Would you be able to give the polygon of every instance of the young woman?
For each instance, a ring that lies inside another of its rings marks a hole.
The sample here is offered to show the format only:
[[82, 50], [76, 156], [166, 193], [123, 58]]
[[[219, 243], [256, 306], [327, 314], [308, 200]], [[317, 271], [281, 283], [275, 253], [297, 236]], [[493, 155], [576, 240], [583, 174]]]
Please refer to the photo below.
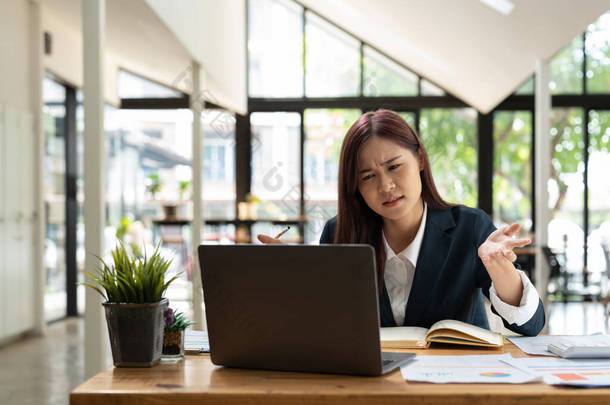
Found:
[[[338, 184], [338, 215], [327, 222], [319, 243], [366, 243], [375, 247], [380, 291], [380, 312], [381, 326], [416, 326], [429, 327], [440, 319], [457, 319], [489, 329], [481, 292], [492, 302], [492, 311], [501, 317], [505, 326], [514, 332], [526, 335], [537, 335], [544, 326], [545, 318], [542, 302], [527, 276], [513, 265], [516, 256], [512, 249], [527, 245], [531, 240], [515, 238], [520, 225], [514, 224], [496, 230], [487, 214], [480, 210], [447, 203], [440, 197], [433, 180], [427, 153], [418, 136], [398, 114], [387, 109], [363, 114], [346, 133], [341, 152]], [[260, 234], [259, 239], [265, 243], [276, 243], [280, 241]]]

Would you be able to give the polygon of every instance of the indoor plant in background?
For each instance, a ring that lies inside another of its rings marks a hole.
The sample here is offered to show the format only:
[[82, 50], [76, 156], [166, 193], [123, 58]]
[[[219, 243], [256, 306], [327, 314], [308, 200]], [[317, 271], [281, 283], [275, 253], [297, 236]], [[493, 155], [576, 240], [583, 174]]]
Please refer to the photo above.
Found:
[[164, 319], [165, 323], [164, 332], [162, 356], [169, 359], [175, 358], [178, 359], [183, 357], [184, 353], [184, 339], [185, 329], [195, 323], [190, 321], [184, 317], [183, 313], [167, 308], [164, 312]]
[[146, 187], [147, 191], [151, 194], [151, 198], [154, 200], [156, 199], [156, 195], [160, 192], [163, 186], [160, 176], [158, 172], [153, 172], [148, 175], [146, 179]]
[[178, 276], [165, 281], [166, 274], [171, 262], [160, 255], [159, 245], [151, 256], [130, 254], [122, 243], [112, 251], [112, 263], [108, 264], [100, 258], [101, 267], [94, 273], [86, 272], [91, 281], [83, 284], [95, 290], [105, 298], [104, 305], [114, 365], [118, 367], [149, 367], [159, 362], [162, 352], [164, 325], [163, 311], [168, 307], [168, 300], [162, 297], [168, 287]]
[[178, 191], [179, 193], [179, 199], [180, 201], [178, 205], [177, 216], [180, 218], [188, 218], [188, 210], [187, 205], [189, 197], [190, 199], [189, 193], [192, 183], [190, 180], [185, 180], [183, 181], [179, 181], [178, 185], [179, 187]]

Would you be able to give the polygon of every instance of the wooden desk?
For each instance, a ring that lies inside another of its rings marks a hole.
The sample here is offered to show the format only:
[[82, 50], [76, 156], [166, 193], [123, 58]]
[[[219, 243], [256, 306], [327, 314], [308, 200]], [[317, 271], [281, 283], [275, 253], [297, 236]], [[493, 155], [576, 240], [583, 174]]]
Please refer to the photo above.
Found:
[[[517, 385], [507, 384], [444, 384], [410, 383], [404, 381], [399, 370], [382, 377], [357, 377], [334, 375], [231, 369], [214, 366], [207, 355], [197, 356], [187, 356], [185, 360], [176, 364], [161, 364], [155, 367], [143, 369], [127, 368], [109, 368], [77, 387], [70, 395], [70, 405], [125, 404], [252, 404], [390, 404], [468, 404], [477, 403], [497, 405], [510, 404], [610, 404], [610, 389], [581, 389], [557, 387], [539, 383]], [[458, 349], [446, 347], [442, 349], [414, 350], [418, 355], [433, 354], [482, 354], [480, 350]], [[503, 350], [485, 350], [488, 354], [512, 353], [514, 357], [527, 357], [520, 350], [508, 342]]]

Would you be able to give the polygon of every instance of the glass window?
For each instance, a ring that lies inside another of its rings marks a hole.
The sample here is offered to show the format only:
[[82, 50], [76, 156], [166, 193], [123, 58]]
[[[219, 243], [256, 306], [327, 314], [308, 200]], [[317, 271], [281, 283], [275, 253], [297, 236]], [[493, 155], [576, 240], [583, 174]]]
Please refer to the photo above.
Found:
[[606, 266], [610, 266], [610, 251], [610, 178], [608, 174], [608, 167], [610, 163], [610, 110], [601, 111], [591, 110], [589, 116], [589, 138], [590, 142], [588, 167], [589, 211], [589, 234], [587, 238], [588, 260], [588, 270], [597, 275], [605, 270]]
[[365, 96], [375, 97], [376, 96], [417, 96], [417, 84], [418, 76], [376, 51], [370, 47], [365, 45], [363, 48], [364, 60], [364, 75], [363, 92]]
[[415, 112], [397, 112], [407, 123], [411, 128], [418, 132], [418, 130], [416, 127], [416, 116]]
[[582, 69], [583, 65], [583, 41], [580, 35], [572, 41], [572, 43], [563, 49], [556, 55], [552, 59], [550, 63], [550, 78], [549, 87], [552, 94], [581, 94], [583, 91], [582, 81], [583, 73]]
[[305, 195], [305, 213], [308, 222], [305, 231], [305, 243], [318, 242], [326, 221], [337, 214], [337, 203], [338, 175], [340, 152], [345, 133], [361, 114], [361, 110], [351, 109], [307, 109], [304, 115], [305, 138], [304, 151], [305, 160], [304, 169]]
[[118, 94], [120, 98], [170, 98], [181, 97], [184, 95], [178, 91], [171, 88], [147, 79], [124, 70], [119, 70], [118, 77]]
[[306, 97], [324, 97], [355, 96], [359, 95], [360, 71], [360, 54], [359, 50], [360, 42], [346, 33], [323, 20], [311, 12], [306, 12]]
[[548, 246], [556, 252], [566, 252], [566, 263], [568, 271], [576, 273], [582, 273], [584, 260], [583, 256], [584, 228], [584, 184], [583, 180], [584, 164], [583, 110], [579, 108], [553, 108], [551, 115], [551, 167], [549, 183], [547, 187], [549, 195], [549, 208], [551, 212], [551, 220], [548, 226]]
[[249, 217], [284, 220], [298, 218], [300, 214], [300, 152], [301, 148], [300, 133], [301, 118], [299, 113], [291, 113], [276, 112], [272, 113], [252, 113], [250, 117], [252, 138], [251, 143], [252, 152], [251, 173], [251, 202], [255, 204], [256, 212]]
[[67, 312], [66, 275], [67, 268], [65, 252], [66, 246], [66, 220], [65, 216], [66, 202], [66, 189], [65, 185], [66, 163], [64, 130], [66, 113], [65, 108], [66, 93], [65, 87], [47, 77], [43, 81], [43, 124], [45, 136], [44, 157], [44, 200], [46, 224], [45, 229], [45, 244], [44, 263], [46, 272], [45, 285], [45, 317], [47, 321], [65, 317]]
[[116, 226], [122, 217], [130, 215], [137, 219], [146, 218], [150, 219], [163, 218], [164, 214], [162, 206], [174, 204], [179, 206], [177, 216], [187, 217], [187, 195], [180, 190], [180, 181], [191, 181], [191, 154], [192, 112], [186, 109], [176, 110], [116, 110], [113, 119], [114, 123], [108, 122], [106, 128], [108, 155], [107, 199], [109, 224]]
[[532, 134], [532, 114], [528, 111], [499, 111], [494, 113], [494, 130], [493, 135], [494, 149], [493, 172], [493, 213], [495, 226], [500, 227], [515, 222], [520, 223], [523, 231], [528, 232], [532, 231], [532, 208], [531, 204], [532, 192], [532, 156], [531, 152]]
[[215, 110], [209, 109], [202, 112], [202, 125], [204, 133], [203, 146], [203, 182], [202, 187], [203, 209], [204, 218], [235, 219], [235, 201], [236, 197], [235, 184], [235, 116], [228, 111], [219, 109]]
[[610, 93], [610, 11], [600, 17], [596, 22], [588, 27], [586, 37], [585, 50], [587, 57], [586, 63], [587, 63], [586, 71], [587, 77], [587, 93]]
[[[77, 159], [77, 211], [76, 239], [77, 243], [76, 248], [77, 270], [77, 312], [84, 315], [85, 309], [85, 286], [81, 284], [85, 279], [83, 271], [85, 270], [85, 239], [84, 216], [84, 119], [83, 96], [83, 92], [77, 89], [76, 98], [77, 102], [76, 111], [76, 125], [77, 139], [76, 138]], [[105, 109], [104, 123], [106, 127], [112, 121], [108, 115], [108, 110]]]
[[422, 78], [421, 81], [421, 95], [424, 96], [441, 96], [446, 94], [445, 91], [440, 88], [427, 80]]
[[535, 81], [534, 76], [533, 76], [528, 79], [516, 90], [515, 94], [520, 95], [533, 95], [535, 91]]
[[249, 96], [254, 97], [303, 97], [303, 8], [292, 1], [274, 0], [250, 0], [248, 5], [249, 27], [248, 47], [249, 57]]
[[473, 207], [477, 207], [477, 153], [476, 130], [476, 111], [469, 108], [463, 109], [421, 109], [420, 128], [421, 136], [428, 153], [436, 186], [441, 196], [448, 201], [462, 204]]
[[192, 210], [190, 202], [190, 192], [181, 188], [181, 182], [190, 182], [192, 178], [192, 113], [189, 109], [166, 110], [123, 110], [107, 109], [105, 126], [107, 155], [106, 202], [107, 222], [105, 234], [105, 246], [114, 247], [117, 237], [134, 249], [144, 250], [150, 254], [159, 242], [161, 254], [172, 261], [170, 274], [180, 274], [179, 279], [172, 283], [166, 294], [170, 301], [186, 301], [190, 299], [192, 270], [191, 249], [191, 236], [189, 227], [178, 224], [162, 225], [157, 220], [166, 219], [192, 219]]

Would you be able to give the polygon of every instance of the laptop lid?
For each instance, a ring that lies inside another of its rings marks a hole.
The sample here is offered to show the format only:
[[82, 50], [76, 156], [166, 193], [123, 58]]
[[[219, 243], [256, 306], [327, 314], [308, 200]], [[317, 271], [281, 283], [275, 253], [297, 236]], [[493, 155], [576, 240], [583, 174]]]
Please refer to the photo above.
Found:
[[214, 364], [232, 367], [368, 375], [379, 375], [383, 371], [379, 338], [379, 321], [374, 249], [366, 245], [202, 245], [198, 249], [202, 276], [211, 358]]

